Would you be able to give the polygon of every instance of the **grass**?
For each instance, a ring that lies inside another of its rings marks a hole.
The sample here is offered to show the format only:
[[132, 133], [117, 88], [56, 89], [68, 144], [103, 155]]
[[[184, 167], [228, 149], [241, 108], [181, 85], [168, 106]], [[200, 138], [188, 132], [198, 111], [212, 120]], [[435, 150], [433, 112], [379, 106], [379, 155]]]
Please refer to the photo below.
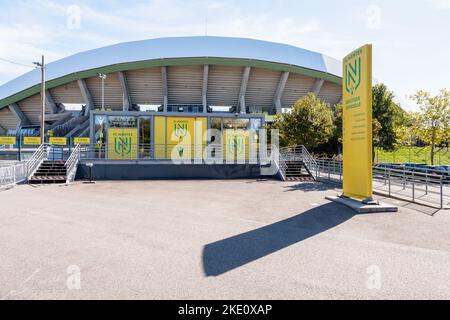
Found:
[[[393, 152], [389, 152], [379, 149], [381, 148], [376, 148], [375, 153], [375, 158], [376, 162], [383, 162], [406, 163], [422, 163], [431, 164], [431, 147], [403, 147]], [[450, 165], [450, 148], [445, 148], [435, 154], [435, 165]]]

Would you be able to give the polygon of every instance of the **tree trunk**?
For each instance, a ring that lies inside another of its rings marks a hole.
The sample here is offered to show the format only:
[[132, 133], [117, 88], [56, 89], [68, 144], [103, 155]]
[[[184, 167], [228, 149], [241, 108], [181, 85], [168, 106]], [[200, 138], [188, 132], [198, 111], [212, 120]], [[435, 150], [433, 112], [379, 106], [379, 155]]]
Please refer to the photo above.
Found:
[[433, 129], [432, 135], [431, 148], [431, 164], [434, 165], [434, 159], [435, 141], [436, 133], [436, 129]]

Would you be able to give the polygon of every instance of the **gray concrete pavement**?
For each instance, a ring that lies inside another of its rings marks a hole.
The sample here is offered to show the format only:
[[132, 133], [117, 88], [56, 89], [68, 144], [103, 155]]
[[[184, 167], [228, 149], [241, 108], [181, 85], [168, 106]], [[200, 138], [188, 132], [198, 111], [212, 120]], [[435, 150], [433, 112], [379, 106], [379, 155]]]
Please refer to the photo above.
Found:
[[[0, 192], [0, 299], [223, 299], [381, 299], [450, 298], [450, 211], [429, 214], [403, 207], [396, 214], [355, 215], [349, 208], [326, 201], [323, 197], [339, 193], [326, 185], [313, 183], [284, 183], [276, 181], [170, 181], [104, 182], [91, 185], [77, 183], [70, 186], [19, 186], [11, 190]], [[76, 290], [79, 278], [81, 288]]]

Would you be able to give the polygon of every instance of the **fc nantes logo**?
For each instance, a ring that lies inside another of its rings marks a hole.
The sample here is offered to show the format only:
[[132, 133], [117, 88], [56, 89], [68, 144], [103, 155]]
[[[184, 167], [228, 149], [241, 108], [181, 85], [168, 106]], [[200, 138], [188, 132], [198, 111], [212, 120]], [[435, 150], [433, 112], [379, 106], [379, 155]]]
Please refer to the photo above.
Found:
[[355, 93], [361, 84], [361, 77], [362, 79], [361, 70], [361, 56], [359, 55], [354, 58], [347, 62], [346, 61], [345, 68], [345, 88], [348, 93], [352, 95]]
[[174, 124], [174, 135], [180, 140], [182, 140], [187, 135], [188, 131], [188, 125], [187, 121], [175, 121]]
[[115, 153], [123, 157], [130, 154], [132, 149], [132, 138], [130, 137], [115, 137], [114, 140], [114, 149]]
[[232, 153], [236, 155], [242, 155], [242, 154], [244, 150], [244, 137], [240, 136], [234, 136], [230, 138], [228, 142], [228, 150]]

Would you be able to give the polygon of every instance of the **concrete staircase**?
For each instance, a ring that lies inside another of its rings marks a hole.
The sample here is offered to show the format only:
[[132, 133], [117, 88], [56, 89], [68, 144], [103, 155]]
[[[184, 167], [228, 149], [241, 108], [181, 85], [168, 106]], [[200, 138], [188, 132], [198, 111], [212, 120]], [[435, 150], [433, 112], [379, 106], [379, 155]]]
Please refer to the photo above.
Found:
[[286, 165], [287, 167], [285, 175], [286, 175], [286, 181], [314, 181], [314, 180], [311, 174], [307, 169], [303, 162], [304, 161], [286, 161]]
[[66, 183], [67, 177], [67, 169], [65, 165], [65, 161], [51, 161], [47, 160], [42, 163], [38, 169], [34, 174], [29, 180], [29, 184], [59, 184]]

